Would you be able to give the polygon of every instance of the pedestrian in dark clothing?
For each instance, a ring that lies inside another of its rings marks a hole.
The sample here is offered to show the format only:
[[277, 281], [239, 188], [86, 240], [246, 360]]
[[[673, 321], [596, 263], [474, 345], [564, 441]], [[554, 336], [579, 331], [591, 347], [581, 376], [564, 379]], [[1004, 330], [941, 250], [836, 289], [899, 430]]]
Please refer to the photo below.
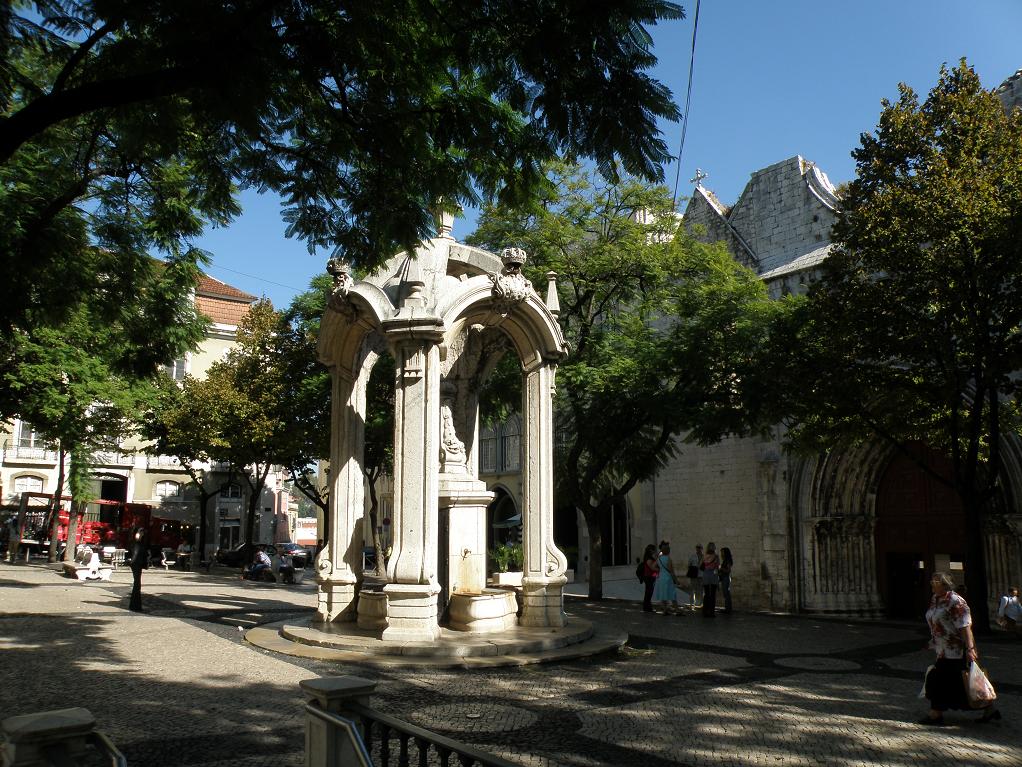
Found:
[[724, 600], [724, 613], [732, 613], [731, 575], [733, 567], [733, 557], [731, 551], [728, 547], [721, 548], [721, 562], [718, 571], [720, 583], [720, 591]]
[[644, 587], [643, 612], [653, 612], [652, 599], [655, 584], [659, 570], [659, 565], [657, 561], [657, 546], [650, 544], [646, 546], [643, 556], [643, 581]]
[[129, 611], [142, 612], [141, 585], [142, 570], [148, 567], [149, 554], [146, 539], [146, 531], [142, 528], [137, 528], [134, 533], [132, 547], [130, 553], [130, 566], [133, 576], [133, 585], [129, 602]]
[[703, 587], [703, 604], [702, 609], [703, 617], [711, 618], [715, 617], [716, 594], [719, 583], [719, 572], [720, 561], [714, 542], [709, 542], [706, 548], [701, 567], [701, 576]]

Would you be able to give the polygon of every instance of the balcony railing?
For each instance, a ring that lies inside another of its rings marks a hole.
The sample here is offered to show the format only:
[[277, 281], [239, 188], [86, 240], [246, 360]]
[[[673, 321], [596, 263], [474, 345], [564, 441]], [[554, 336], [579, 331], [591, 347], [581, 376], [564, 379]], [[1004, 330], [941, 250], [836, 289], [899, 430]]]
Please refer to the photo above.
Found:
[[29, 446], [21, 445], [15, 442], [7, 442], [4, 446], [4, 459], [9, 461], [14, 460], [56, 463], [58, 459], [57, 451], [49, 447], [41, 446]]
[[154, 468], [181, 468], [181, 462], [177, 457], [165, 455], [150, 455], [147, 459], [147, 467], [151, 469]]
[[94, 451], [91, 457], [93, 464], [98, 465], [133, 466], [135, 461], [135, 456], [132, 454], [127, 454], [116, 451]]

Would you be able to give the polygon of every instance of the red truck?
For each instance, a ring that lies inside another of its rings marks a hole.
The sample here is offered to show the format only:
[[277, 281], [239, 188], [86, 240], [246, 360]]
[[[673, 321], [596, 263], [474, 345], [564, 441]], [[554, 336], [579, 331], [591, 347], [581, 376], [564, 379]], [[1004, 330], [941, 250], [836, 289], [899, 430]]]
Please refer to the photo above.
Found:
[[[108, 546], [124, 549], [130, 548], [132, 531], [138, 526], [148, 530], [148, 546], [175, 549], [184, 540], [186, 524], [178, 520], [166, 519], [155, 515], [153, 507], [143, 504], [96, 500], [87, 504], [85, 512], [79, 520], [75, 536], [75, 545]], [[23, 493], [19, 518], [20, 537], [23, 543], [36, 543], [44, 547], [49, 539], [52, 496], [40, 493]], [[59, 511], [58, 540], [66, 545], [69, 532], [69, 498], [62, 497]], [[30, 505], [30, 501], [45, 501], [47, 505]]]

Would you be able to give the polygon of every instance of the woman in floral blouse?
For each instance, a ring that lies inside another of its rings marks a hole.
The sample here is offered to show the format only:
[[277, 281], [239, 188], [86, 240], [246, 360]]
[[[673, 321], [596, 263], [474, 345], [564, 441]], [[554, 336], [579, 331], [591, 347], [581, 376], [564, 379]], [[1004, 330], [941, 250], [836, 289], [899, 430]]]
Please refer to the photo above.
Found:
[[[930, 647], [937, 653], [934, 668], [926, 675], [925, 694], [930, 702], [930, 709], [927, 716], [920, 720], [920, 724], [940, 726], [945, 724], [943, 712], [949, 709], [970, 709], [963, 675], [968, 672], [970, 664], [978, 660], [978, 654], [971, 627], [971, 615], [968, 605], [963, 597], [953, 591], [954, 583], [946, 573], [936, 572], [931, 579], [932, 596], [926, 618], [931, 634]], [[1000, 713], [992, 705], [985, 709], [980, 721], [1000, 718]]]

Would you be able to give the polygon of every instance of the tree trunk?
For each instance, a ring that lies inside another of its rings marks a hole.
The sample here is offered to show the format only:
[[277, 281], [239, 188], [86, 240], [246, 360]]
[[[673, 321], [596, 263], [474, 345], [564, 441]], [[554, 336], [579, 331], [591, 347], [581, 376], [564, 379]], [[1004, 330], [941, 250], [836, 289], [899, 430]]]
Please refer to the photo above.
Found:
[[314, 486], [310, 486], [306, 480], [300, 475], [291, 470], [291, 476], [293, 484], [309, 500], [319, 508], [323, 516], [323, 528], [319, 532], [318, 538], [326, 540], [329, 538], [330, 519], [329, 514], [329, 500], [323, 498]]
[[331, 522], [331, 518], [329, 510], [329, 501], [318, 504], [322, 512], [322, 517], [323, 523], [322, 528], [319, 532], [319, 538], [327, 542], [330, 538]]
[[965, 576], [967, 591], [965, 596], [971, 612], [973, 633], [981, 635], [988, 635], [992, 634], [988, 603], [987, 570], [985, 553], [984, 529], [985, 506], [976, 496], [974, 492], [968, 491], [961, 493], [966, 515], [966, 543]]
[[214, 498], [217, 494], [205, 492], [205, 488], [200, 488], [199, 538], [197, 542], [193, 542], [198, 545], [193, 550], [193, 556], [198, 555], [192, 564], [194, 569], [201, 562], [206, 560], [206, 546], [208, 523], [208, 511], [209, 501]]
[[58, 475], [51, 508], [50, 544], [48, 558], [48, 562], [53, 563], [57, 562], [57, 551], [59, 540], [59, 533], [61, 501], [62, 493], [65, 477], [65, 459], [67, 454], [64, 450], [62, 442], [58, 442]]
[[249, 544], [253, 543], [254, 529], [257, 511], [262, 489], [265, 485], [265, 481], [269, 470], [269, 464], [265, 464], [265, 468], [261, 468], [259, 464], [255, 464], [253, 472], [255, 479], [254, 483], [247, 474], [244, 475], [250, 490], [250, 494], [247, 517], [247, 521], [245, 542]]
[[582, 509], [589, 537], [589, 598], [595, 600], [602, 600], [603, 596], [602, 563], [602, 536], [600, 522], [599, 509], [588, 505]]
[[252, 544], [254, 539], [254, 530], [257, 506], [259, 501], [259, 494], [254, 487], [250, 487], [250, 495], [248, 507], [246, 515], [245, 543]]
[[76, 553], [78, 533], [81, 523], [81, 518], [83, 515], [82, 508], [83, 504], [79, 501], [73, 499], [69, 513], [69, 519], [67, 539], [63, 560], [66, 562], [73, 562]]

